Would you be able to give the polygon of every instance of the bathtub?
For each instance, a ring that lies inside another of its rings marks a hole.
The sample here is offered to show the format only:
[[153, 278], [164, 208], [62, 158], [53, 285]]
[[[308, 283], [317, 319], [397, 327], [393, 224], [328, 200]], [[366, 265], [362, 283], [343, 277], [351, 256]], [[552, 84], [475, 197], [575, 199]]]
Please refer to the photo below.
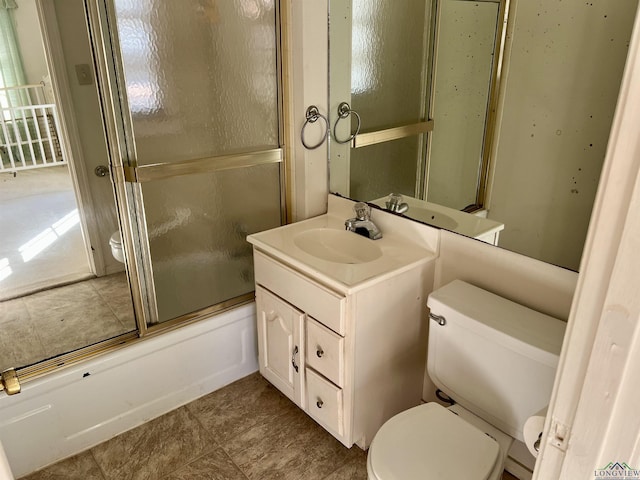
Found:
[[0, 442], [3, 446], [14, 476], [17, 478], [76, 454], [258, 370], [255, 312], [255, 304], [252, 303], [172, 331], [24, 384], [20, 394], [10, 396], [0, 393]]

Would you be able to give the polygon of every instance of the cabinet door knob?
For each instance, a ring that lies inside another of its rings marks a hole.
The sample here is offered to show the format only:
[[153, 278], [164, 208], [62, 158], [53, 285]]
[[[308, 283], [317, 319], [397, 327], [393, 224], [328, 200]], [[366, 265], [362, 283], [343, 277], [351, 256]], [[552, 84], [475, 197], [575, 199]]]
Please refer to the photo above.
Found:
[[323, 351], [322, 347], [318, 346], [317, 349], [316, 354], [318, 358], [320, 358], [324, 355], [324, 351]]
[[323, 404], [323, 401], [320, 399], [318, 399], [316, 403], [318, 409], [322, 408]]

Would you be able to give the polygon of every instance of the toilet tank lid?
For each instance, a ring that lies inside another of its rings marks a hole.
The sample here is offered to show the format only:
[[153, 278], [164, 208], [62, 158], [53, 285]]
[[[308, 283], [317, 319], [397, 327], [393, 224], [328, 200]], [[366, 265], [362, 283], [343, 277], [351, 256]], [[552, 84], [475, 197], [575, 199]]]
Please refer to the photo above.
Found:
[[555, 355], [559, 355], [562, 345], [566, 322], [534, 310], [460, 280], [455, 280], [432, 292], [428, 299], [427, 304], [433, 314], [446, 316], [447, 321], [454, 321], [457, 314], [474, 320], [514, 338]]

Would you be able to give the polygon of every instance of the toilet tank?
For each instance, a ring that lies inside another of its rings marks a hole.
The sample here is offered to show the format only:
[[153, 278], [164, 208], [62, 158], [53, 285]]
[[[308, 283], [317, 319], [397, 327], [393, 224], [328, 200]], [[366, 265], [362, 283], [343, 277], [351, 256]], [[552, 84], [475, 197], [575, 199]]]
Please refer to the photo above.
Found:
[[433, 319], [429, 322], [428, 372], [435, 385], [462, 406], [516, 439], [523, 441], [523, 427], [526, 419], [548, 405], [551, 394], [566, 325], [563, 321], [530, 309], [462, 281], [456, 280], [433, 292], [427, 302], [431, 316], [436, 315], [444, 318], [444, 325]]

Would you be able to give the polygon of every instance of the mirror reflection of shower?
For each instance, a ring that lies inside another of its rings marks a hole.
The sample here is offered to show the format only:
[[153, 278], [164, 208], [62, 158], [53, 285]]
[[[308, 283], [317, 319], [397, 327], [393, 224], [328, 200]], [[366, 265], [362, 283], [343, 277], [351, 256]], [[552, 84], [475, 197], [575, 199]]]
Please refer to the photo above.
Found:
[[[52, 2], [46, 7], [44, 22], [49, 25], [56, 23], [60, 33], [59, 37], [43, 39], [36, 0], [9, 0], [0, 5], [0, 103], [0, 279], [0, 370], [26, 366], [136, 329], [124, 264], [112, 257], [109, 240], [116, 240], [118, 228], [114, 196], [108, 175], [102, 179], [92, 173], [98, 164], [109, 165], [88, 40], [82, 0]], [[56, 42], [63, 56], [51, 59], [51, 46]], [[55, 89], [63, 90], [66, 103], [57, 105]], [[58, 82], [62, 71], [67, 84]]]

